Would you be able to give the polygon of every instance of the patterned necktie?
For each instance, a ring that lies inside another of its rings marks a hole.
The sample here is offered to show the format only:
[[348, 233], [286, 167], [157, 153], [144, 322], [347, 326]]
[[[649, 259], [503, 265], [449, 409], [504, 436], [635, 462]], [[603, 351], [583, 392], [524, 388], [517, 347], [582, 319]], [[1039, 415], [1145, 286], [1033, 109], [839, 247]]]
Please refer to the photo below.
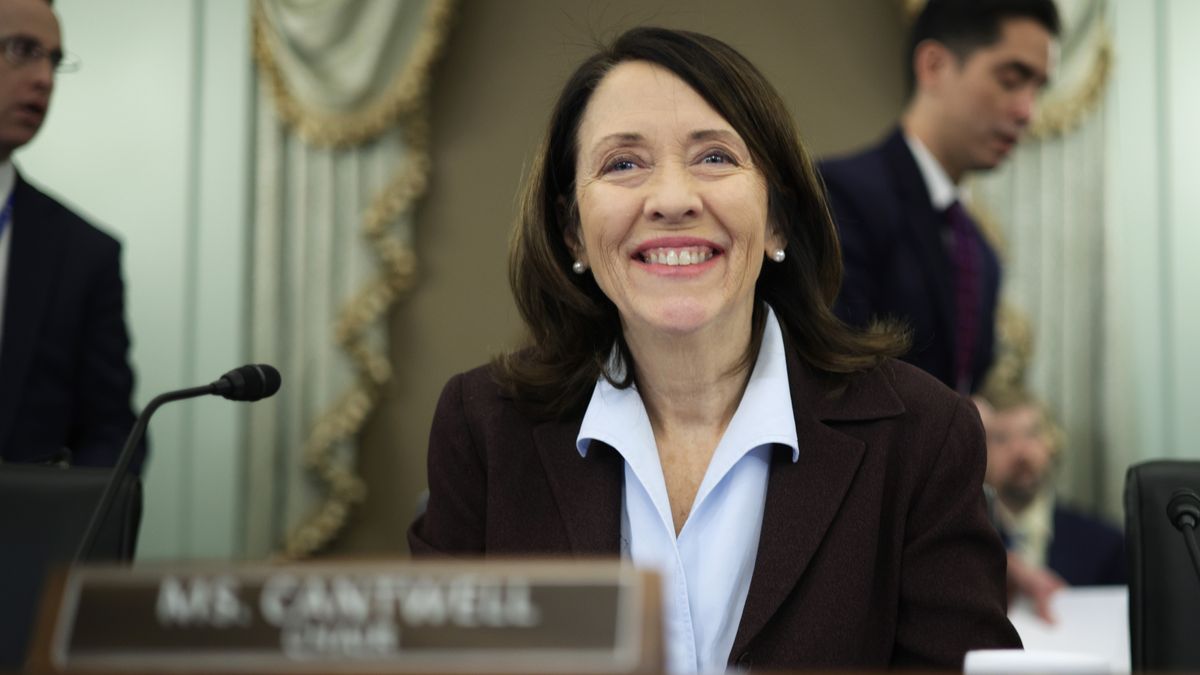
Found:
[[973, 221], [960, 202], [955, 200], [945, 212], [948, 225], [953, 236], [952, 257], [955, 273], [955, 318], [954, 373], [956, 388], [963, 395], [971, 392], [973, 359], [978, 331], [979, 296], [978, 249], [975, 242]]

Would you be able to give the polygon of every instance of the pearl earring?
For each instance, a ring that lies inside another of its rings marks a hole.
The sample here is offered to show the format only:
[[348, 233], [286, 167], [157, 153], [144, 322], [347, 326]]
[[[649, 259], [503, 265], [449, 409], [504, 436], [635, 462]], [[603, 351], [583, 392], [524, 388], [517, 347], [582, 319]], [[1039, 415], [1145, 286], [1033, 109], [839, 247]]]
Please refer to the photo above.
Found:
[[577, 260], [572, 264], [572, 270], [576, 275], [581, 275], [585, 272], [587, 268], [586, 264], [581, 261]]
[[776, 263], [780, 263], [784, 261], [786, 257], [785, 251], [781, 247], [773, 251], [771, 255], [772, 260], [776, 262]]

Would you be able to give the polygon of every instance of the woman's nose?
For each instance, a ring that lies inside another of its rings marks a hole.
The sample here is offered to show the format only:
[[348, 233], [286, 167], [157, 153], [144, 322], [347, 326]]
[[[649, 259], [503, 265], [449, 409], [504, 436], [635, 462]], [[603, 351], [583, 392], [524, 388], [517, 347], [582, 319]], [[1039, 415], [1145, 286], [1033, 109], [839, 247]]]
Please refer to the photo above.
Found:
[[702, 202], [694, 178], [685, 167], [669, 163], [657, 167], [646, 185], [649, 191], [644, 208], [646, 217], [652, 221], [671, 223], [685, 222], [698, 216], [702, 210]]

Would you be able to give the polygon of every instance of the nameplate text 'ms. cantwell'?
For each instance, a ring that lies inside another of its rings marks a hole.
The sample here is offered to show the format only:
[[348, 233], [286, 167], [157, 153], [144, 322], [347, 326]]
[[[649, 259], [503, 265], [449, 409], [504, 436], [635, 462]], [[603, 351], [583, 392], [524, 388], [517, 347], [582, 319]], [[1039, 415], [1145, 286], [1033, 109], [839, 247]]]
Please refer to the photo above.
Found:
[[192, 568], [158, 569], [78, 568], [67, 575], [50, 645], [50, 660], [58, 671], [84, 668], [253, 672], [321, 670], [330, 664], [353, 665], [355, 670], [442, 672], [636, 672], [646, 665], [647, 631], [660, 630], [658, 623], [647, 624], [646, 600], [658, 605], [654, 577], [617, 562], [477, 562], [459, 561]]

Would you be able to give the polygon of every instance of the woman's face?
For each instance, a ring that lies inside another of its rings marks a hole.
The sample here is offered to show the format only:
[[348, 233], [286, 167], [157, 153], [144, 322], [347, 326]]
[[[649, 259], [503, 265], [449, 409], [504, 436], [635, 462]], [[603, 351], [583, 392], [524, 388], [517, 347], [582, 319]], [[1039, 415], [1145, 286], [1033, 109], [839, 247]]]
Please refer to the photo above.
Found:
[[767, 187], [741, 136], [696, 92], [670, 71], [644, 61], [621, 63], [605, 76], [590, 99], [579, 128], [576, 187], [581, 232], [568, 234], [568, 243], [575, 255], [589, 266], [600, 288], [619, 310], [625, 329], [683, 335], [728, 321], [744, 321], [747, 328], [753, 308], [754, 288], [766, 253], [780, 247], [783, 239], [769, 231]]

